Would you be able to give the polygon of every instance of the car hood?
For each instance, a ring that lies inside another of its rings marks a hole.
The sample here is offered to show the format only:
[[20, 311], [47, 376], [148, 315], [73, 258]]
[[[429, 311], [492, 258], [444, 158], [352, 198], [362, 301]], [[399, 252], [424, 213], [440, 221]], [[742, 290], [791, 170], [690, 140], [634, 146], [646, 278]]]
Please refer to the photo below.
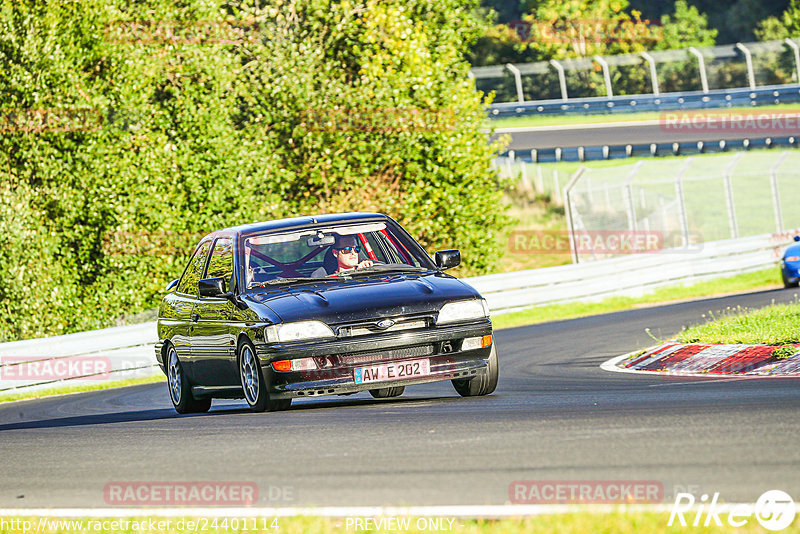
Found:
[[481, 297], [479, 293], [466, 283], [443, 273], [402, 273], [359, 277], [349, 280], [324, 282], [274, 288], [265, 288], [264, 292], [252, 294], [245, 297], [266, 307], [279, 316], [281, 322], [288, 322], [313, 319], [333, 324], [385, 317], [390, 317], [438, 311], [445, 302]]
[[785, 258], [791, 256], [800, 256], [800, 244], [794, 244], [786, 248], [782, 258]]

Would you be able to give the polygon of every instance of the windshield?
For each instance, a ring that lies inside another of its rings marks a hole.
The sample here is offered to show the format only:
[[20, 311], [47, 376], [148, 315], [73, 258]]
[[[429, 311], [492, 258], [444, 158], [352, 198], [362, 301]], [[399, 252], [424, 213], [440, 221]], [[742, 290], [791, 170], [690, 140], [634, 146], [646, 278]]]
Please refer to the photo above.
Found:
[[[296, 283], [306, 280], [326, 279], [359, 274], [411, 271], [421, 271], [435, 268], [430, 259], [421, 247], [402, 230], [384, 222], [344, 226], [327, 226], [299, 231], [278, 233], [273, 232], [246, 236], [243, 241], [243, 261], [245, 285], [247, 289], [272, 285]], [[349, 260], [359, 267], [348, 270], [340, 269], [339, 256], [343, 248], [350, 256]]]

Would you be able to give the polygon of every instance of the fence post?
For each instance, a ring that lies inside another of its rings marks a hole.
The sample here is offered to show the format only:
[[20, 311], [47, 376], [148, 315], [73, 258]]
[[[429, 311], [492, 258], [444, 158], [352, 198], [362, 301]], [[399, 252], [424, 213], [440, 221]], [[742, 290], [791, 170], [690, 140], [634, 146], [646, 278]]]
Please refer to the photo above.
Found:
[[506, 165], [509, 179], [513, 179], [514, 177], [512, 166], [515, 158], [515, 153], [513, 150], [509, 150], [508, 155], [506, 161]]
[[655, 97], [660, 95], [659, 88], [657, 76], [656, 64], [654, 59], [649, 53], [645, 52], [640, 52], [641, 56], [648, 62], [649, 66], [652, 83], [653, 93]]
[[631, 183], [638, 173], [644, 162], [640, 161], [634, 165], [627, 178], [624, 186], [626, 195], [628, 223], [629, 229], [635, 233], [638, 229], [636, 218], [635, 200]]
[[688, 50], [691, 53], [697, 58], [700, 71], [702, 89], [706, 95], [709, 91], [707, 76], [705, 65], [704, 58], [700, 51], [694, 47], [689, 47]]
[[583, 165], [582, 165], [571, 178], [564, 190], [565, 200], [565, 213], [567, 220], [567, 222], [572, 260], [575, 264], [579, 263], [579, 257], [577, 247], [576, 232], [572, 210], [573, 210], [573, 204], [571, 198], [571, 193], [572, 189], [584, 173], [587, 168]]
[[541, 165], [536, 164], [536, 169], [535, 186], [538, 193], [544, 194], [545, 192], [543, 181]]
[[562, 97], [562, 100], [567, 101], [568, 99], [568, 95], [564, 67], [557, 61], [551, 58], [550, 63], [557, 70], [559, 79], [559, 83]]
[[563, 204], [563, 200], [560, 187], [559, 180], [559, 175], [558, 170], [553, 170], [553, 175], [552, 173], [554, 188], [553, 199], [558, 203]]
[[687, 247], [689, 246], [689, 233], [688, 218], [686, 210], [685, 201], [682, 184], [683, 177], [688, 170], [694, 158], [692, 157], [688, 157], [681, 168], [678, 172], [675, 178], [675, 183], [676, 197], [678, 202], [679, 216], [682, 238], [682, 246]]
[[772, 167], [770, 171], [772, 196], [776, 223], [776, 232], [780, 233], [783, 232], [783, 225], [782, 214], [777, 177], [777, 173], [779, 168], [788, 155], [788, 152], [783, 152], [776, 162]]
[[749, 85], [751, 90], [755, 90], [756, 88], [752, 59], [752, 55], [749, 49], [744, 45], [740, 42], [736, 42], [736, 48], [740, 50], [744, 54], [745, 58], [748, 76]]
[[738, 225], [735, 208], [731, 177], [734, 169], [743, 154], [740, 153], [735, 156], [731, 162], [726, 168], [724, 172], [724, 184], [729, 220], [729, 226], [731, 234], [731, 238], [738, 238]]
[[800, 84], [800, 46], [793, 40], [789, 38], [785, 38], [785, 43], [790, 46], [793, 52], [795, 60], [796, 74], [797, 77], [795, 81]]
[[613, 91], [611, 81], [610, 79], [609, 66], [606, 60], [602, 56], [596, 55], [592, 57], [596, 61], [601, 65], [603, 71], [604, 81], [608, 98], [613, 98]]
[[514, 75], [515, 81], [518, 100], [521, 104], [525, 102], [521, 78], [521, 73], [517, 67], [509, 63], [506, 66], [509, 71]]

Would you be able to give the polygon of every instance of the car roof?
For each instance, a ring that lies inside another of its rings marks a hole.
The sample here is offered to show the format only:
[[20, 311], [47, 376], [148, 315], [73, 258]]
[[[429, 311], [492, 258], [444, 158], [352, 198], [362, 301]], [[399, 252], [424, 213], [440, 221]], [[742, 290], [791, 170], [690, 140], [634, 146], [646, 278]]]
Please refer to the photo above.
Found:
[[203, 240], [211, 237], [230, 236], [235, 236], [281, 230], [294, 230], [312, 227], [322, 224], [326, 225], [344, 222], [368, 222], [378, 220], [382, 221], [391, 220], [388, 216], [378, 213], [371, 213], [351, 212], [345, 213], [314, 215], [279, 219], [246, 224], [217, 230], [206, 235]]

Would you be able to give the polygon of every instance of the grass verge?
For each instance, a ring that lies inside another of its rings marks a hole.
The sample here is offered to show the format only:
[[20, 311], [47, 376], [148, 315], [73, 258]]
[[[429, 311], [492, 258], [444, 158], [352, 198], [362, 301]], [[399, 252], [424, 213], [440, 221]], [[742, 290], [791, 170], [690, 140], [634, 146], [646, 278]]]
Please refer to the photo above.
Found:
[[663, 304], [690, 299], [702, 298], [733, 293], [766, 289], [776, 289], [782, 287], [778, 268], [769, 268], [754, 272], [687, 285], [670, 286], [657, 289], [651, 293], [640, 297], [611, 297], [598, 302], [570, 303], [540, 306], [506, 314], [492, 316], [493, 325], [496, 330], [557, 320], [568, 319], [625, 310], [638, 307]]
[[535, 115], [486, 120], [486, 128], [540, 127], [551, 126], [587, 124], [589, 125], [616, 122], [659, 120], [664, 113], [701, 113], [705, 116], [721, 116], [733, 113], [748, 114], [766, 112], [795, 112], [800, 111], [800, 104], [786, 104], [780, 105], [759, 106], [755, 108], [749, 107], [726, 108], [702, 110], [673, 110], [661, 112], [620, 113], [596, 115], [540, 116]]
[[[395, 517], [386, 519], [402, 520], [409, 528], [397, 528], [398, 522], [393, 523], [394, 528], [375, 528], [374, 523], [367, 529], [353, 527], [355, 519], [380, 521], [381, 518], [323, 518], [319, 517], [241, 518], [166, 517], [50, 519], [43, 524], [37, 517], [5, 517], [0, 519], [0, 533], [17, 534], [26, 531], [7, 527], [15, 520], [30, 527], [26, 532], [49, 533], [108, 532], [162, 532], [168, 534], [192, 531], [188, 526], [190, 521], [195, 525], [206, 525], [200, 531], [208, 533], [280, 532], [284, 534], [335, 534], [367, 530], [374, 533], [395, 532], [433, 532], [444, 530], [460, 534], [511, 534], [536, 532], [566, 534], [605, 533], [631, 534], [643, 532], [654, 533], [681, 533], [687, 531], [687, 527], [681, 527], [677, 519], [668, 527], [670, 512], [627, 512], [621, 510], [608, 513], [579, 512], [497, 520], [481, 520], [454, 518], [411, 518]], [[689, 527], [693, 533], [697, 531], [712, 534], [732, 531], [723, 512], [720, 517], [723, 527]], [[737, 533], [747, 534], [764, 531], [754, 517], [749, 517], [743, 526], [735, 529]], [[796, 522], [780, 532], [789, 534], [800, 532], [800, 525]], [[689, 525], [694, 518], [694, 513], [687, 512], [684, 516]], [[110, 528], [113, 521], [119, 521], [115, 529]], [[437, 530], [436, 524], [444, 525]], [[255, 529], [252, 521], [257, 521]]]
[[149, 377], [130, 379], [100, 382], [96, 384], [90, 384], [70, 386], [61, 386], [50, 389], [31, 391], [25, 391], [18, 393], [10, 393], [6, 394], [0, 393], [0, 403], [13, 401], [34, 399], [67, 394], [131, 386], [150, 383], [163, 382], [167, 379], [162, 374]]
[[730, 308], [715, 312], [710, 310], [706, 316], [710, 322], [689, 328], [678, 335], [678, 340], [683, 343], [753, 344], [784, 345], [800, 343], [800, 300], [790, 304], [776, 304], [756, 310], [744, 308]]

